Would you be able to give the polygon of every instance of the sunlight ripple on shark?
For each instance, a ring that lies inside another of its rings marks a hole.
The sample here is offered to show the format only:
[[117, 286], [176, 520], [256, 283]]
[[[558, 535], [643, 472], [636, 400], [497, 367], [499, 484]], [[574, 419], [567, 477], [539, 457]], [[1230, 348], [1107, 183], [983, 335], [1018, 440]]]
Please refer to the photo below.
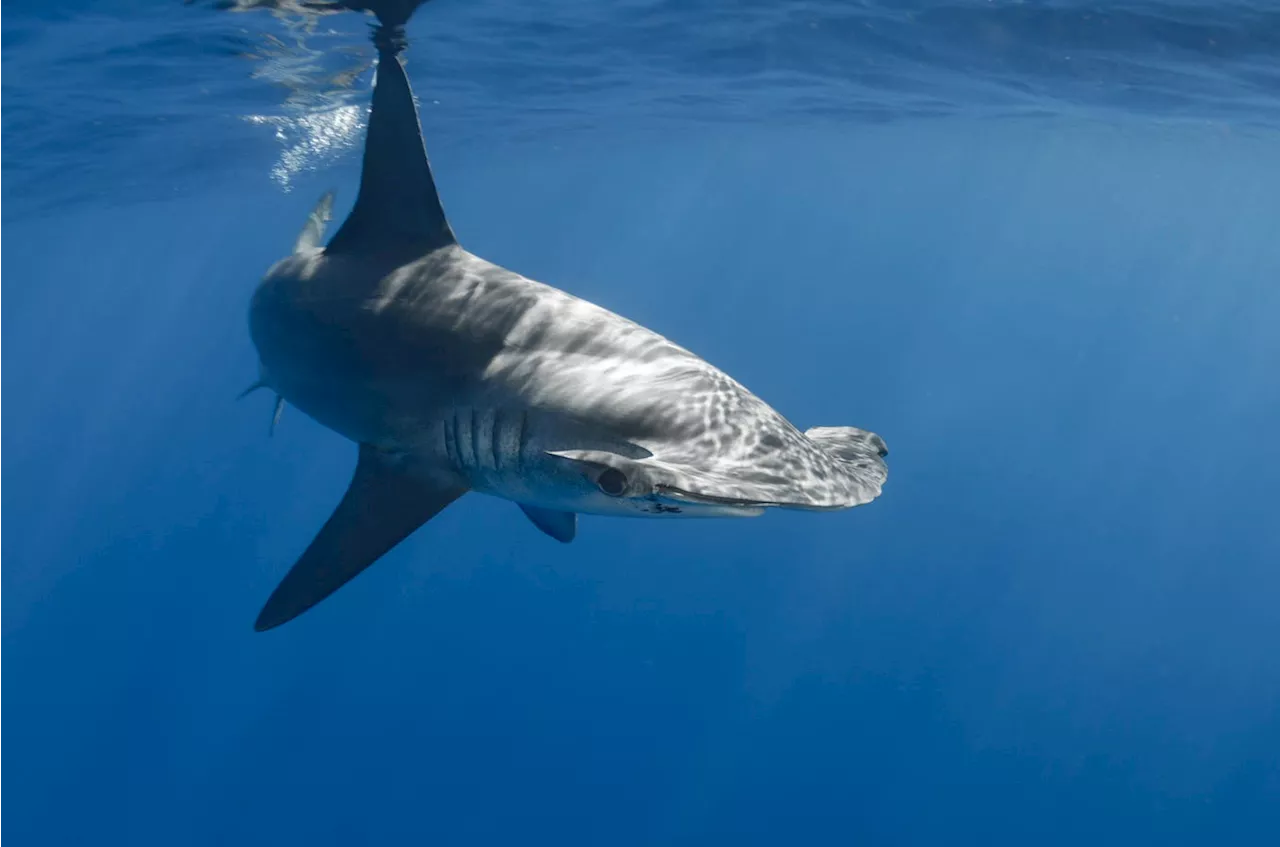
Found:
[[333, 196], [323, 198], [298, 237], [293, 254], [271, 267], [252, 299], [248, 323], [260, 360], [260, 385], [360, 447], [354, 477], [334, 513], [270, 597], [254, 625], [259, 632], [287, 622], [326, 598], [463, 494], [473, 490], [514, 501], [540, 530], [563, 543], [574, 539], [578, 513], [646, 517], [755, 516], [768, 507], [835, 511], [876, 499], [887, 476], [885, 443], [877, 434], [851, 427], [797, 428], [730, 377], [673, 342], [600, 307], [487, 262], [460, 247], [444, 214], [428, 163], [413, 97], [398, 54], [405, 47], [404, 25], [422, 0], [345, 0], [336, 5], [377, 14], [374, 40], [379, 56], [358, 197], [349, 215], [327, 246], [321, 244]]

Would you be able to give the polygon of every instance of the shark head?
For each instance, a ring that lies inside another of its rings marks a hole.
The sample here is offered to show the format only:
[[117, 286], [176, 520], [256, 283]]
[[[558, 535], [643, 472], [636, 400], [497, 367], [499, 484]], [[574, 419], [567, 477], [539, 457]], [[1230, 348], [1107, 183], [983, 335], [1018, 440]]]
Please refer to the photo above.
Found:
[[547, 453], [566, 463], [565, 473], [559, 477], [562, 484], [572, 484], [576, 510], [583, 513], [626, 516], [717, 517], [747, 517], [762, 514], [765, 504], [699, 493], [714, 486], [714, 480], [701, 480], [696, 472], [664, 463], [654, 457], [639, 459], [601, 450], [562, 450]]

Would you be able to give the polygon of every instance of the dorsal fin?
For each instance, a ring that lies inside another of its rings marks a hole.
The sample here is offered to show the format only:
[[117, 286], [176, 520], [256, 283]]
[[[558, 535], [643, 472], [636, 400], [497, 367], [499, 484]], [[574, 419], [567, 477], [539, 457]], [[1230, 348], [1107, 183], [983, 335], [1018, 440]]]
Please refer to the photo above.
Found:
[[359, 194], [349, 216], [327, 246], [326, 253], [397, 251], [412, 249], [424, 253], [456, 242], [439, 198], [426, 153], [412, 92], [398, 54], [403, 44], [403, 30], [397, 27], [378, 27], [374, 39], [379, 56], [365, 145]]

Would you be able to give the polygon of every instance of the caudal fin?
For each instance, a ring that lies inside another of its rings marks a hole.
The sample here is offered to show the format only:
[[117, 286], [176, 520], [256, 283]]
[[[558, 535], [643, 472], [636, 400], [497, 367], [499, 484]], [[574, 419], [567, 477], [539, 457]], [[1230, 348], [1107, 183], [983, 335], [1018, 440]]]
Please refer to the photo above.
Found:
[[419, 6], [425, 4], [429, 0], [331, 0], [331, 2], [317, 3], [316, 7], [343, 8], [355, 11], [365, 11], [374, 13], [382, 25], [392, 27], [404, 26]]

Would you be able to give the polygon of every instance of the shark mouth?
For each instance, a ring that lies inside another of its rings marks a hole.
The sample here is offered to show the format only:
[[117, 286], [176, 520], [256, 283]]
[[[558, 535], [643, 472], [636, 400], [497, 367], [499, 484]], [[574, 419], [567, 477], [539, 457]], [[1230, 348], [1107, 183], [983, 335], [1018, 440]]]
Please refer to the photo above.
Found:
[[700, 507], [693, 509], [695, 513], [711, 516], [754, 516], [762, 514], [765, 508], [780, 504], [702, 494], [666, 485], [656, 485], [651, 499], [657, 506], [657, 511], [668, 511], [672, 513], [685, 512], [689, 506]]
[[842, 504], [832, 505], [815, 505], [799, 501], [779, 499], [759, 499], [724, 496], [703, 493], [664, 484], [654, 485], [654, 496], [656, 500], [674, 505], [694, 505], [702, 507], [715, 507], [715, 511], [701, 511], [705, 514], [728, 515], [758, 515], [768, 508], [824, 512], [829, 511], [840, 511], [847, 507]]

